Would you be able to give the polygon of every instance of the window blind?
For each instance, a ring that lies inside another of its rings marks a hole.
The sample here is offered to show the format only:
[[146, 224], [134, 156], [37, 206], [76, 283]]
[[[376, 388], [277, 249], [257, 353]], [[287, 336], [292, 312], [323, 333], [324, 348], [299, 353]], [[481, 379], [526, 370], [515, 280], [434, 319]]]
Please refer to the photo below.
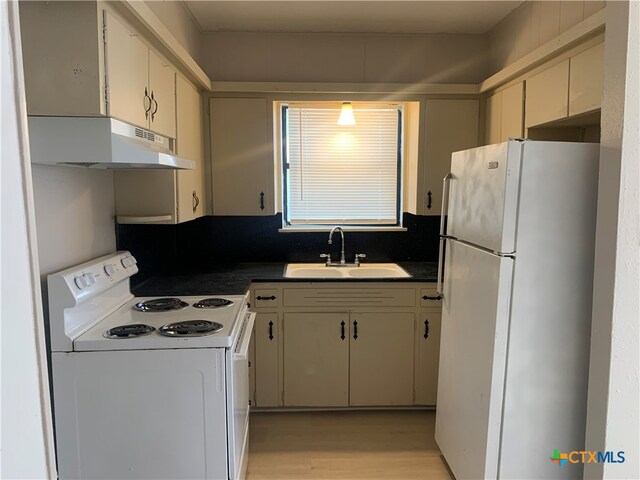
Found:
[[385, 224], [397, 225], [399, 221], [399, 163], [400, 159], [399, 108], [355, 109], [356, 126], [337, 126], [340, 108], [325, 108], [288, 106], [284, 117], [287, 124], [283, 130], [285, 144], [286, 224], [314, 224], [374, 225]]

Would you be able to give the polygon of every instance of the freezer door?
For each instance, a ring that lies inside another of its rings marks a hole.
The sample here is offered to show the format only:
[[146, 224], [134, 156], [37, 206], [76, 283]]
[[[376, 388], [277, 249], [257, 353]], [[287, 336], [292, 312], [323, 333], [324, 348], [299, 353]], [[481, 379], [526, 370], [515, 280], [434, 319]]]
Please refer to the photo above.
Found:
[[524, 142], [517, 140], [511, 140], [503, 143], [457, 152], [452, 155], [450, 194], [449, 201], [447, 234], [456, 238], [485, 248], [495, 252], [510, 253], [515, 251], [516, 220], [522, 146]]
[[445, 272], [435, 438], [456, 479], [497, 479], [500, 440], [501, 416], [507, 345], [510, 293], [514, 260], [496, 255], [456, 241], [448, 240]]

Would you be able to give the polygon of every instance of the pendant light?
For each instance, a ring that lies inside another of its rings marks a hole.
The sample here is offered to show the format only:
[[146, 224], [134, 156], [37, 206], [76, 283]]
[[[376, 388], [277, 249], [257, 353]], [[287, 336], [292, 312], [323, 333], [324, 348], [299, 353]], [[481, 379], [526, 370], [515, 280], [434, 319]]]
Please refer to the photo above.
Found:
[[342, 102], [341, 112], [337, 124], [342, 126], [355, 125], [356, 123], [353, 113], [352, 103], [348, 102]]

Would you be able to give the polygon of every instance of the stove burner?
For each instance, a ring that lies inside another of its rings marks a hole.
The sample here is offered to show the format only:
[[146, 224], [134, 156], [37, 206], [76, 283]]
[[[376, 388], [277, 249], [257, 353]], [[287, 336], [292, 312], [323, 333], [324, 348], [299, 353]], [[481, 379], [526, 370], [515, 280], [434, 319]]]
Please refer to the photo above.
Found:
[[132, 324], [130, 325], [123, 325], [114, 327], [104, 332], [103, 333], [103, 337], [110, 339], [120, 339], [133, 338], [142, 336], [147, 335], [151, 333], [156, 330], [155, 328], [144, 324]]
[[189, 320], [163, 325], [158, 331], [161, 335], [177, 337], [189, 337], [204, 336], [216, 333], [223, 329], [223, 325], [217, 322], [213, 322], [205, 320]]
[[193, 307], [198, 308], [206, 309], [213, 308], [217, 308], [231, 305], [234, 303], [228, 299], [220, 298], [206, 298], [193, 304]]
[[177, 298], [159, 298], [155, 299], [140, 302], [134, 305], [134, 309], [135, 309], [141, 312], [162, 312], [178, 310], [182, 309], [188, 306], [188, 303], [184, 302]]

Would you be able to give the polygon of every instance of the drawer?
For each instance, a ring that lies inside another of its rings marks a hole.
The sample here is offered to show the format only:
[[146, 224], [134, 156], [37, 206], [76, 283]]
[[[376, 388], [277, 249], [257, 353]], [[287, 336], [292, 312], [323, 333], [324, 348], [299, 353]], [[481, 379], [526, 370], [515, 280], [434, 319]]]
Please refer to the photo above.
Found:
[[437, 289], [435, 285], [432, 287], [422, 288], [420, 291], [420, 306], [424, 308], [425, 307], [430, 307], [441, 308], [442, 302], [437, 293]]
[[344, 306], [359, 307], [363, 306], [398, 307], [402, 306], [407, 307], [415, 306], [415, 289], [409, 288], [342, 288], [320, 289], [286, 288], [283, 293], [283, 306], [288, 307], [321, 306], [323, 307]]
[[256, 289], [254, 292], [254, 307], [258, 308], [271, 307], [275, 307], [279, 306], [278, 289]]

